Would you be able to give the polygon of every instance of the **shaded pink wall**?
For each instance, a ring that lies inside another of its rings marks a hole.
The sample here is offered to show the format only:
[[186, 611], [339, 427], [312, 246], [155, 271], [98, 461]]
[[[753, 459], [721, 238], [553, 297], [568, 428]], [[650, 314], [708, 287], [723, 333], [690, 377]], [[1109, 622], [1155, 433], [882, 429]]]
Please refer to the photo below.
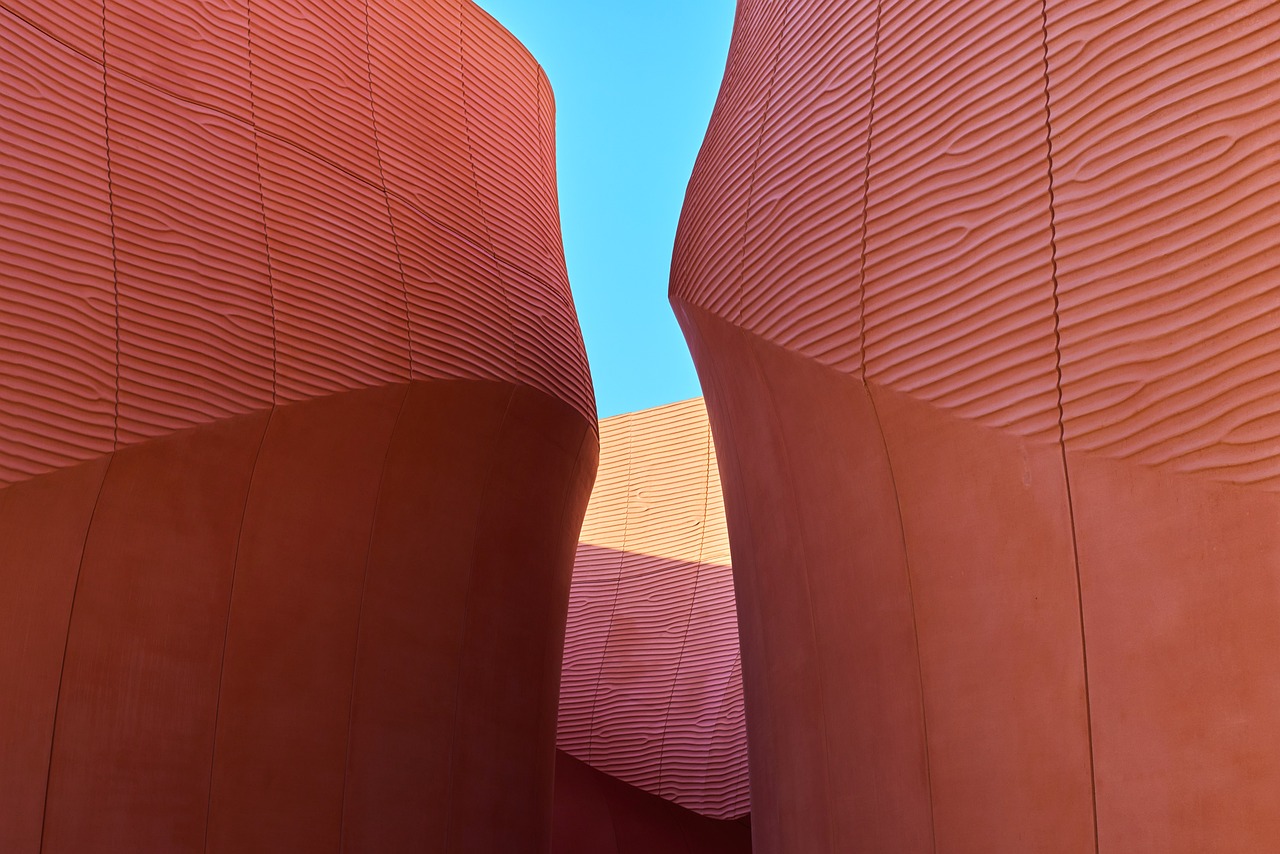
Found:
[[703, 402], [700, 397], [601, 420], [601, 462], [576, 553], [566, 629], [557, 736], [560, 749], [623, 781], [712, 818], [737, 818], [750, 811], [745, 717], [735, 601], [723, 502], [711, 432]]

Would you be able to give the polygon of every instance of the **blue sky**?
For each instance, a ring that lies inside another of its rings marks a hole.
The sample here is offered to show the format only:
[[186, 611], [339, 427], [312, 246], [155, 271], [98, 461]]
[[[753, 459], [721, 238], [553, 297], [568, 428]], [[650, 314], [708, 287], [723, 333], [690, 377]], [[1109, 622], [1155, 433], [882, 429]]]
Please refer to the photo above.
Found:
[[601, 418], [700, 395], [696, 374], [666, 297], [672, 244], [685, 188], [708, 121], [723, 72], [736, 0], [476, 0], [529, 48], [548, 74], [556, 95], [559, 193], [568, 270], [592, 368]]

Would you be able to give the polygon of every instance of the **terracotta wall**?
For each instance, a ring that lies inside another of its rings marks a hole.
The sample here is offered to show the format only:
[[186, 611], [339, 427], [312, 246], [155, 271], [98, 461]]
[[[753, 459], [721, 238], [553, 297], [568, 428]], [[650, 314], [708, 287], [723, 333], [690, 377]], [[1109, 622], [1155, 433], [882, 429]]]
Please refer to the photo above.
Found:
[[1280, 682], [1271, 663], [1280, 651], [1280, 507], [1276, 495], [1280, 424], [1272, 415], [1280, 384], [1276, 231], [1280, 223], [1280, 10], [1270, 3], [1083, 0], [929, 3], [919, 0], [741, 0], [721, 96], [689, 187], [673, 260], [671, 296], [700, 370], [720, 457], [737, 585], [752, 771], [753, 830], [758, 851], [1270, 851], [1280, 834], [1274, 805], [1280, 796]]
[[3, 153], [9, 184], [0, 202], [6, 232], [0, 262], [0, 308], [12, 329], [4, 343], [7, 381], [0, 393], [0, 483], [9, 483], [190, 425], [329, 393], [398, 381], [446, 377], [514, 382], [568, 401], [588, 420], [595, 416], [589, 378], [565, 274], [556, 206], [553, 101], [544, 73], [518, 42], [470, 1], [335, 3], [109, 1], [102, 4], [5, 0], [0, 15], [7, 70], [0, 95], [7, 121]]
[[556, 765], [556, 796], [553, 847], [554, 854], [652, 854], [657, 851], [678, 854], [746, 854], [751, 851], [750, 827], [746, 821], [715, 820], [682, 808], [664, 799], [622, 782], [559, 750]]
[[560, 695], [558, 745], [562, 750], [623, 781], [713, 818], [738, 818], [749, 810], [745, 724], [734, 593], [721, 488], [705, 407], [701, 398], [604, 419], [600, 424], [601, 458], [599, 474], [586, 514], [574, 566]]
[[555, 192], [552, 97], [544, 74], [517, 42], [470, 2], [34, 2], [0, 1], [0, 175], [0, 632], [0, 849], [6, 852], [183, 851], [547, 851], [550, 845], [556, 694], [573, 549], [595, 469], [597, 442], [591, 387], [563, 266]]

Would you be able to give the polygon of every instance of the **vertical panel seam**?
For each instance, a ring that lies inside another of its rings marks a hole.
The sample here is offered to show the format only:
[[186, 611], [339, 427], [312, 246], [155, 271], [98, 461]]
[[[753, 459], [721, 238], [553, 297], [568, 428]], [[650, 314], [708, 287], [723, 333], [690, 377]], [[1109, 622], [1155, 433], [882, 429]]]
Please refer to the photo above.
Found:
[[910, 605], [912, 634], [915, 650], [917, 685], [919, 690], [921, 734], [927, 797], [929, 806], [931, 846], [937, 854], [937, 834], [928, 728], [928, 718], [916, 600], [900, 494], [884, 427], [867, 374], [866, 325], [866, 266], [874, 126], [882, 16], [882, 0], [876, 0], [869, 101], [867, 143], [863, 175], [863, 202], [861, 216], [859, 260], [859, 340], [862, 383], [880, 439], [893, 493], [905, 577]]
[[101, 34], [102, 52], [103, 116], [104, 140], [112, 271], [114, 331], [114, 401], [113, 405], [112, 446], [113, 451], [119, 449], [120, 380], [121, 373], [120, 302], [114, 187], [111, 152], [111, 137], [109, 113], [107, 43], [107, 0], [102, 1], [102, 27]]
[[[813, 680], [817, 694], [818, 706], [817, 720], [820, 725], [822, 747], [823, 801], [822, 807], [823, 821], [826, 827], [826, 845], [824, 851], [834, 854], [836, 841], [834, 818], [835, 793], [831, 781], [831, 755], [829, 735], [831, 727], [828, 716], [823, 659], [824, 646], [819, 640], [806, 538], [800, 530], [799, 515], [799, 504], [795, 496], [794, 476], [795, 468], [792, 462], [788, 441], [778, 441], [778, 455], [781, 459], [784, 475], [774, 487], [779, 491], [785, 490], [787, 496], [779, 502], [779, 507], [791, 517], [788, 527], [798, 533], [796, 561], [799, 565], [798, 577], [804, 582], [803, 595], [809, 618], [808, 628], [816, 670]], [[779, 414], [781, 410], [765, 370], [755, 348], [748, 346], [745, 350], [758, 375], [766, 380], [762, 383], [761, 410], [772, 415], [768, 422], [780, 433], [785, 433]], [[784, 348], [734, 324], [733, 329], [748, 344], [754, 339], [780, 350]]]
[[225, 665], [230, 633], [235, 587], [246, 518], [257, 470], [268, 433], [277, 410], [273, 405], [269, 413], [261, 435], [246, 488], [239, 527], [237, 532], [227, 604], [222, 651], [219, 661], [218, 693], [215, 702], [208, 790], [205, 821], [204, 850], [208, 852], [212, 810], [213, 788], [217, 754], [216, 747], [218, 736], [221, 708], [221, 698], [225, 674]]
[[[498, 256], [491, 229], [484, 208], [484, 204], [471, 136], [466, 81], [467, 48], [465, 18], [466, 12], [462, 2], [455, 2], [458, 12], [459, 54], [459, 74], [464, 140], [479, 214], [498, 281], [498, 289], [507, 313], [509, 332], [513, 349], [515, 345], [515, 317], [502, 268], [502, 263]], [[519, 361], [513, 360], [513, 365]]]
[[374, 100], [369, 0], [364, 0], [363, 7], [365, 68], [368, 86], [371, 122], [375, 157], [378, 169], [379, 185], [386, 209], [403, 294], [408, 352], [408, 378], [411, 382], [415, 377], [414, 347], [406, 275], [394, 216], [392, 212], [380, 145], [378, 130], [377, 111]]
[[[719, 730], [729, 699], [729, 694], [734, 682], [734, 673], [741, 671], [741, 647], [739, 642], [733, 662], [728, 669], [724, 681], [719, 690], [719, 699], [713, 703], [715, 713], [711, 729], [711, 736], [706, 739], [706, 750], [704, 758], [704, 784], [707, 776], [706, 769], [710, 766], [713, 752], [716, 747], [715, 737]], [[722, 814], [716, 818], [732, 820], [742, 816], [734, 814], [743, 807], [741, 784], [737, 776], [733, 775], [733, 788], [719, 799], [717, 806]], [[749, 759], [748, 758], [748, 781], [746, 805], [746, 813], [750, 811]], [[735, 612], [735, 637], [737, 626], [737, 621]]]
[[[667, 730], [688, 642], [689, 632], [697, 600], [705, 552], [710, 485], [711, 449], [710, 422], [705, 425], [707, 452], [704, 456], [702, 512], [699, 521], [699, 545], [693, 590], [687, 612], [672, 684], [664, 710], [658, 757], [658, 784], [659, 792], [668, 791], [674, 797], [680, 793], [679, 786], [664, 787], [663, 771]], [[709, 744], [707, 758], [700, 770], [705, 793], [705, 788], [710, 751]]]
[[256, 120], [253, 50], [252, 41], [253, 0], [246, 0], [246, 45], [247, 49], [250, 120], [250, 130], [253, 148], [255, 170], [267, 268], [267, 285], [271, 323], [272, 369], [272, 406], [279, 404], [278, 383], [279, 374], [278, 359], [278, 329], [274, 282], [274, 267], [272, 261], [270, 233], [268, 228], [262, 167], [259, 146], [259, 132]]
[[606, 625], [604, 642], [601, 652], [594, 685], [591, 696], [591, 708], [588, 718], [587, 737], [587, 761], [589, 765], [592, 758], [592, 748], [596, 740], [594, 736], [596, 711], [602, 674], [607, 660], [610, 637], [612, 637], [614, 620], [627, 561], [627, 540], [631, 518], [630, 505], [632, 491], [631, 480], [635, 426], [633, 418], [628, 418], [626, 422], [627, 426], [627, 467], [624, 481], [625, 487], [623, 526], [618, 559], [618, 580], [613, 589], [613, 598], [610, 608], [609, 619]]
[[[447, 813], [445, 833], [441, 852], [450, 852], [449, 843], [452, 832], [456, 807], [454, 803], [455, 789], [454, 775], [457, 750], [457, 726], [460, 715], [461, 676], [464, 670], [463, 663], [465, 654], [471, 593], [474, 579], [475, 557], [481, 534], [480, 520], [484, 513], [493, 477], [497, 464], [498, 455], [496, 449], [484, 478], [480, 501], [477, 507], [477, 517], [467, 569], [466, 590], [463, 601], [461, 628], [454, 681], [455, 706], [452, 726], [450, 730], [450, 755], [448, 771], [446, 806]], [[512, 384], [496, 434], [495, 443], [501, 443], [519, 386]]]
[[380, 507], [382, 506], [383, 490], [392, 449], [399, 430], [412, 384], [408, 383], [405, 388], [389, 437], [381, 468], [370, 522], [356, 625], [348, 715], [347, 739], [343, 767], [343, 787], [339, 817], [338, 854], [345, 850], [346, 798], [349, 785], [349, 775], [356, 689], [359, 667], [360, 643], [362, 635], [364, 610], [369, 573], [370, 558], [375, 538]]
[[59, 674], [58, 689], [56, 694], [49, 745], [49, 757], [46, 770], [46, 783], [38, 851], [44, 852], [45, 830], [48, 823], [49, 793], [51, 784], [53, 759], [59, 715], [71, 634], [74, 623], [74, 612], [83, 570], [87, 545], [100, 504], [105, 487], [115, 456], [114, 451], [108, 458], [97, 493], [83, 539], [68, 613], [67, 626]]
[[1053, 323], [1058, 436], [1071, 536], [1076, 585], [1085, 709], [1086, 730], [1089, 752], [1089, 770], [1095, 853], [1100, 849], [1100, 836], [1098, 824], [1098, 807], [1091, 698], [1089, 680], [1082, 578], [1078, 534], [1065, 440], [1065, 416], [1061, 343], [1061, 315], [1057, 255], [1056, 206], [1053, 153], [1052, 108], [1050, 82], [1048, 0], [1040, 0], [1042, 46], [1045, 130], [1051, 274], [1053, 305]]
[[[749, 793], [754, 804], [757, 792], [752, 783], [752, 718], [748, 695], [756, 691], [746, 676], [746, 658], [742, 652], [743, 609], [751, 609], [747, 626], [756, 635], [762, 633], [763, 617], [755, 584], [745, 601], [739, 593], [738, 575], [746, 575], [745, 563], [737, 560], [733, 552], [733, 529], [729, 527], [729, 507], [726, 501], [726, 525], [730, 539], [731, 571], [734, 581], [735, 616], [738, 638], [738, 660], [741, 664], [746, 735]], [[731, 323], [677, 295], [672, 301], [683, 328], [686, 322], [692, 327], [694, 336], [700, 342], [705, 342], [704, 323], [713, 317], [727, 329], [743, 332]], [[698, 365], [700, 379], [713, 390], [710, 399], [728, 402], [714, 357], [708, 355], [704, 377], [702, 364]], [[745, 483], [744, 467], [735, 443], [728, 443], [723, 454], [717, 453], [717, 462], [736, 472], [738, 483]], [[746, 535], [749, 539], [755, 529], [749, 501], [736, 502], [746, 520]], [[728, 435], [735, 435], [732, 413], [727, 405], [715, 409], [728, 427]], [[762, 642], [755, 653], [756, 667], [766, 671], [767, 644]], [[767, 825], [767, 820], [753, 824], [751, 833], [753, 845], [759, 842], [755, 828]], [[763, 769], [755, 765], [755, 772], [763, 776]], [[777, 832], [778, 823], [776, 817], [771, 829]], [[708, 420], [711, 425], [711, 405], [708, 405]], [[712, 426], [713, 443], [715, 433]], [[739, 542], [743, 535], [738, 533]], [[762, 681], [768, 677], [761, 676]]]
[[[557, 653], [553, 656], [556, 678], [548, 679], [545, 669], [540, 680], [539, 711], [539, 732], [550, 732], [551, 782], [549, 793], [554, 805], [556, 756], [558, 751], [559, 700], [564, 657], [565, 635], [567, 628], [567, 616], [573, 573], [576, 563], [577, 537], [562, 539], [563, 545], [557, 557], [567, 565], [569, 575], [564, 584], [562, 598], [557, 600], [551, 628], [553, 635], [558, 628], [559, 638]], [[588, 424], [584, 423], [576, 454], [561, 499], [556, 530], [563, 531], [567, 512], [584, 469], [584, 461], [590, 456], [584, 452], [590, 440], [595, 439], [596, 473], [599, 465], [599, 446], [598, 437]], [[549, 816], [548, 829], [554, 841], [554, 808]], [[588, 503], [594, 483], [594, 474], [586, 490]], [[550, 708], [550, 720], [542, 725], [542, 716]], [[578, 516], [579, 532], [586, 508], [585, 503], [582, 507], [583, 515]]]

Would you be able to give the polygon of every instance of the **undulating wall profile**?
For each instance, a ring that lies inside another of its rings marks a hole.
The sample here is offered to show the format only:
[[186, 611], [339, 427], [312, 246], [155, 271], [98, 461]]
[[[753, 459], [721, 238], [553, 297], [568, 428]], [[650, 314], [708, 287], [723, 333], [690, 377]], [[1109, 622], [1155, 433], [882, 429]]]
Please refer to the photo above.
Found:
[[557, 746], [596, 769], [714, 819], [738, 819], [750, 810], [745, 725], [735, 602], [720, 481], [704, 402], [698, 398], [604, 419], [600, 423], [600, 468], [582, 528], [571, 585], [559, 708]]
[[756, 851], [763, 852], [1267, 852], [1280, 836], [1280, 510], [1280, 323], [1280, 6], [1230, 0], [1050, 0], [1031, 4], [989, 0], [740, 0], [723, 87], [688, 190], [673, 259], [671, 296], [702, 377], [723, 477], [739, 607]]
[[598, 452], [592, 391], [564, 267], [556, 199], [553, 101], [545, 75], [519, 43], [468, 0], [81, 2], [0, 1], [0, 646], [0, 850], [14, 854], [85, 852], [548, 851], [558, 682], [570, 570]]

